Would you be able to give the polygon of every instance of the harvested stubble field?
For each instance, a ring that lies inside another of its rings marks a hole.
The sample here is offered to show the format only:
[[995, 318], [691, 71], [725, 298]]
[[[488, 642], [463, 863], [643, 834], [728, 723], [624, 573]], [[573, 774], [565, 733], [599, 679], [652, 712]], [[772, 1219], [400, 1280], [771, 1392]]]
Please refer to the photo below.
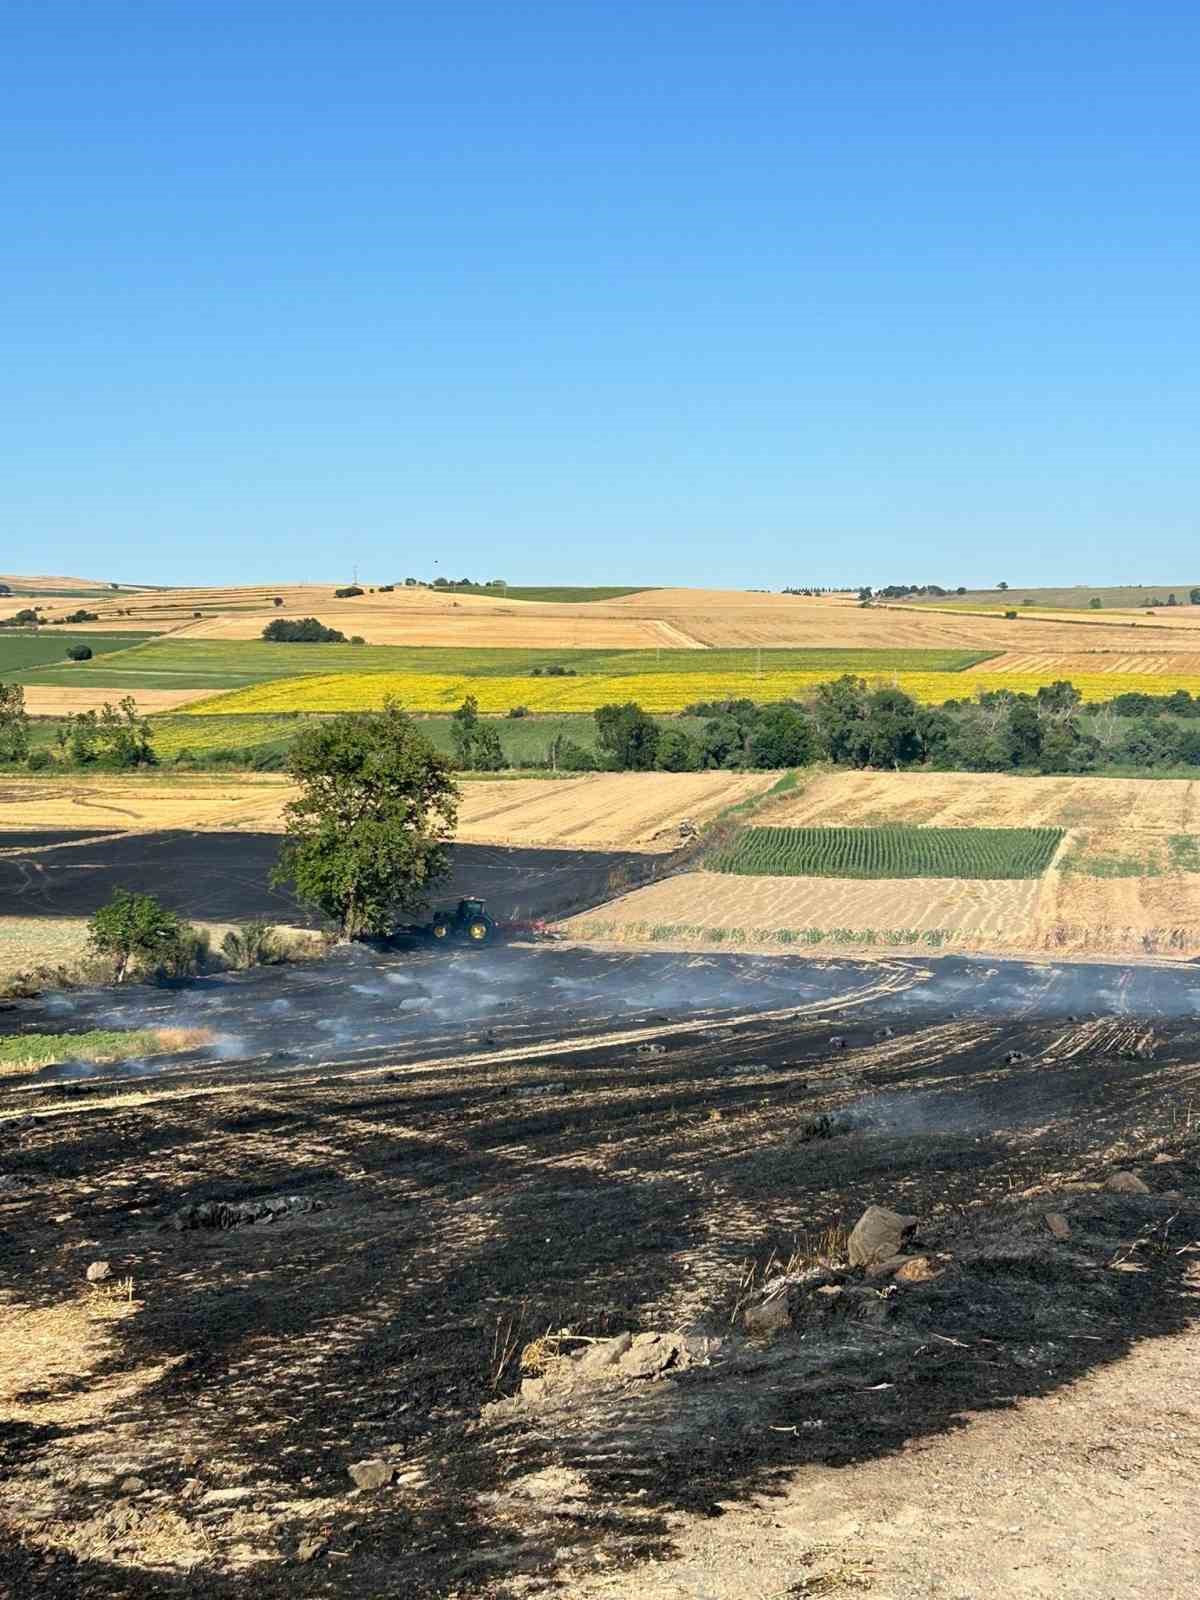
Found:
[[128, 695], [132, 697], [140, 714], [146, 716], [178, 709], [205, 698], [209, 693], [207, 689], [161, 688], [134, 688], [102, 686], [81, 678], [67, 685], [53, 686], [36, 683], [22, 684], [26, 714], [36, 718], [58, 718], [102, 708], [106, 704], [116, 704]]
[[776, 773], [594, 773], [556, 782], [536, 779], [495, 782], [479, 779], [464, 784], [457, 837], [466, 842], [600, 849], [619, 848], [653, 852], [673, 850], [680, 844], [680, 823], [686, 820], [702, 827], [730, 807], [766, 794], [777, 782]]
[[1121, 653], [1098, 650], [1077, 650], [1073, 652], [1052, 652], [1032, 650], [1004, 652], [987, 659], [988, 674], [1014, 674], [1041, 678], [1050, 675], [1075, 681], [1080, 676], [1136, 675], [1141, 678], [1158, 677], [1186, 680], [1200, 678], [1200, 650]]
[[1039, 877], [1047, 868], [1064, 834], [1058, 829], [937, 828], [890, 824], [872, 828], [778, 827], [747, 828], [713, 864], [717, 871], [734, 874], [876, 879], [925, 878], [952, 879], [1025, 879]]
[[[701, 826], [731, 807], [764, 794], [777, 783], [777, 773], [713, 773], [592, 773], [557, 779], [463, 780], [457, 837], [463, 843], [607, 850], [667, 851], [679, 845], [679, 824], [687, 819]], [[267, 833], [282, 830], [284, 807], [295, 791], [285, 776], [277, 774], [176, 774], [145, 776], [66, 774], [61, 776], [8, 778], [0, 784], [0, 852], [6, 832], [15, 838], [70, 828], [94, 833], [188, 829], [217, 832]]]
[[186, 828], [258, 832], [281, 828], [282, 808], [293, 792], [286, 778], [272, 774], [239, 774], [230, 777], [182, 773], [161, 775], [73, 774], [5, 778], [0, 784], [0, 851], [5, 847], [4, 834], [21, 835], [72, 829], [96, 834]]
[[[901, 824], [938, 828], [1037, 827], [1067, 831], [1060, 855], [1037, 885], [1037, 899], [1013, 908], [1011, 920], [989, 923], [986, 948], [1190, 957], [1200, 953], [1200, 874], [1194, 866], [1200, 846], [1200, 785], [1192, 781], [844, 771], [813, 776], [803, 788], [772, 801], [769, 822], [777, 827], [878, 827]], [[725, 890], [707, 882], [689, 898], [685, 877], [621, 901], [621, 923], [650, 927], [674, 924], [769, 928], [781, 925], [770, 915], [756, 916], [729, 879]], [[936, 890], [943, 909], [929, 902], [931, 883], [870, 884], [881, 897], [873, 914], [861, 899], [862, 885], [844, 881], [863, 920], [855, 925], [817, 909], [794, 926], [883, 930], [916, 927], [971, 928], [956, 915], [959, 889]], [[813, 905], [843, 891], [843, 880], [824, 880]], [[918, 893], [920, 909], [909, 916], [903, 905]], [[654, 896], [670, 894], [671, 910], [662, 912]], [[608, 910], [597, 910], [592, 920], [607, 919]]]
[[744, 876], [699, 870], [682, 874], [631, 892], [563, 924], [569, 937], [638, 944], [653, 943], [696, 949], [741, 945], [775, 953], [794, 945], [876, 948], [1037, 949], [1037, 910], [1041, 885], [1037, 880], [873, 879], [785, 876]]
[[[160, 1076], [24, 1084], [5, 1099], [4, 1259], [21, 1283], [0, 1309], [0, 1395], [10, 1452], [0, 1491], [0, 1584], [55, 1600], [232, 1600], [249, 1586], [264, 1600], [361, 1593], [382, 1600], [487, 1600], [540, 1590], [566, 1596], [745, 1595], [748, 1569], [765, 1594], [838, 1592], [829, 1574], [869, 1571], [896, 1600], [960, 1591], [964, 1531], [978, 1534], [969, 1581], [980, 1596], [1165, 1596], [1193, 1553], [1198, 1421], [1186, 1387], [1138, 1382], [1148, 1351], [1169, 1350], [1196, 1310], [1196, 1026], [1179, 1006], [1183, 975], [1141, 971], [1115, 1018], [1110, 973], [963, 962], [848, 964], [667, 959], [542, 949], [460, 963], [371, 958], [344, 969], [259, 972], [204, 991], [215, 1022], [322, 1014], [352, 979], [372, 995], [394, 977], [427, 988], [442, 1031], [366, 1061], [331, 1047], [319, 1065], [176, 1063]], [[747, 1337], [738, 1313], [780, 1263], [831, 1252], [870, 1203], [914, 1214], [930, 1275], [880, 1290], [839, 1264], [845, 1300], [888, 1302], [871, 1318], [845, 1313], [766, 1340]], [[563, 1358], [591, 1344], [542, 1337], [560, 1328], [588, 1339], [688, 1330], [695, 1360], [626, 1371], [570, 1388]], [[997, 1423], [1030, 1427], [1002, 1459], [1026, 1496], [1050, 1440], [1071, 1436], [1077, 1453], [1052, 1460], [1051, 1515], [1034, 1517], [998, 1480]], [[903, 1466], [887, 1508], [864, 1496], [889, 1461]], [[1127, 1403], [1091, 1411], [1092, 1384], [1112, 1373]], [[1146, 1194], [1108, 1193], [1104, 1183], [1130, 1166], [1144, 1173]], [[948, 1511], [945, 1463], [955, 1451], [970, 1460]], [[713, 1529], [727, 1541], [720, 1560], [684, 1560]], [[274, 1223], [253, 1223], [254, 1206], [277, 1196], [295, 1201]], [[112, 1289], [88, 1290], [83, 1271], [96, 1258], [110, 1263]], [[381, 1487], [356, 1491], [347, 1468], [373, 1460]], [[1135, 1571], [1115, 1520], [1141, 1533]], [[1031, 1521], [1020, 1539], [997, 1536], [998, 1518]], [[1047, 1228], [1046, 1213], [1066, 1218], [1067, 1243]]]

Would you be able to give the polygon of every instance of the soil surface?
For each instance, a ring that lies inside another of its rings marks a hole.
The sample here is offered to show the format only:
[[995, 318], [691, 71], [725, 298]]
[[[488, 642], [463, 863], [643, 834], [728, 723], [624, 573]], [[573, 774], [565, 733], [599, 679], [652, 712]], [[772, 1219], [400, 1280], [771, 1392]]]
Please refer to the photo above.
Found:
[[[7, 1011], [7, 1028], [79, 1027], [114, 1004], [131, 1027], [150, 1009], [205, 1005], [210, 1025], [253, 1033], [222, 1062], [181, 1056], [153, 1074], [11, 1079], [0, 1102], [0, 1453], [0, 1592], [12, 1596], [263, 1596], [795, 1595], [876, 1589], [885, 1596], [1189, 1594], [1186, 1508], [1200, 1487], [1200, 1434], [1173, 1350], [1195, 1316], [1200, 1211], [1196, 975], [1184, 968], [1048, 967], [960, 960], [857, 963], [611, 954], [550, 945], [483, 952], [358, 951], [322, 969], [275, 969], [173, 989], [52, 997]], [[872, 1312], [749, 1338], [740, 1317], [784, 1267], [820, 1258], [872, 1202], [913, 1216], [929, 1274], [897, 1285], [839, 1268], [847, 1300]], [[570, 1356], [593, 1348], [559, 1334], [684, 1333], [664, 1367], [583, 1383]], [[302, 1060], [305, 1019], [348, 1030]], [[1122, 1427], [1117, 1387], [1128, 1372], [1132, 1408]], [[1142, 1181], [1110, 1193], [1109, 1179], [1133, 1170]], [[99, 1260], [110, 1275], [91, 1288], [84, 1269]], [[1097, 1393], [1096, 1427], [1075, 1405]], [[1090, 1591], [1075, 1581], [1095, 1550]]]

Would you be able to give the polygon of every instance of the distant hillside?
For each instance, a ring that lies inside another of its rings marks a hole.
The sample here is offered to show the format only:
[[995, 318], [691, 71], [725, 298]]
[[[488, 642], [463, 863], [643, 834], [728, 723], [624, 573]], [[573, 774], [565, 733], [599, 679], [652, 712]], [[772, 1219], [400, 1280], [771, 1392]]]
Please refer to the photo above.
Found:
[[151, 586], [124, 584], [117, 585], [102, 580], [60, 575], [0, 574], [0, 583], [9, 589], [14, 595], [34, 597], [77, 595], [93, 597], [110, 596], [119, 593], [143, 593]]
[[1034, 606], [1052, 609], [1094, 609], [1090, 603], [1098, 597], [1103, 608], [1149, 609], [1155, 601], [1163, 605], [1169, 604], [1172, 593], [1178, 605], [1187, 605], [1193, 588], [1200, 592], [1200, 581], [1145, 585], [1108, 586], [1028, 587], [1011, 582], [1006, 590], [992, 589], [951, 592], [939, 598], [929, 596], [915, 597], [904, 604], [944, 606], [948, 603], [991, 606]]
[[565, 604], [587, 603], [617, 599], [631, 595], [653, 592], [652, 586], [506, 586], [454, 583], [435, 586], [439, 592], [474, 594], [490, 598]]

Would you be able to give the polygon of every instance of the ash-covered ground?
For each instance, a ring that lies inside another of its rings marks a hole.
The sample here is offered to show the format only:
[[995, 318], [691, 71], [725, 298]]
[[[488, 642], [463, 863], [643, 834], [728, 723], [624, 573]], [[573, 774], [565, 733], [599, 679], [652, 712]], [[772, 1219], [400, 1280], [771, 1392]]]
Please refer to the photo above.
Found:
[[[216, 1035], [207, 1051], [117, 1068], [68, 1067], [6, 1080], [0, 1108], [0, 1213], [4, 1324], [0, 1592], [66, 1595], [283, 1595], [464, 1596], [569, 1591], [571, 1575], [609, 1564], [636, 1594], [638, 1561], [670, 1549], [675, 1519], [779, 1487], [808, 1463], [849, 1464], [927, 1441], [979, 1411], [1048, 1393], [1194, 1316], [1200, 1218], [1200, 978], [1190, 969], [943, 960], [840, 963], [508, 945], [484, 952], [357, 951], [325, 964], [211, 978], [178, 989], [83, 993], [18, 1004], [5, 1028], [204, 1025]], [[878, 1319], [814, 1323], [755, 1340], [740, 1319], [763, 1280], [818, 1235], [850, 1227], [870, 1203], [913, 1215], [932, 1278], [880, 1288]], [[563, 1329], [591, 1338], [656, 1331], [689, 1333], [694, 1360], [577, 1389], [522, 1388], [540, 1358], [591, 1347], [535, 1340]], [[134, 1302], [72, 1336], [71, 1308], [89, 1309], [85, 1268], [102, 1259]], [[374, 1462], [379, 1488], [357, 1488], [347, 1468]], [[1135, 1193], [1106, 1188], [1118, 1171], [1141, 1175]]]

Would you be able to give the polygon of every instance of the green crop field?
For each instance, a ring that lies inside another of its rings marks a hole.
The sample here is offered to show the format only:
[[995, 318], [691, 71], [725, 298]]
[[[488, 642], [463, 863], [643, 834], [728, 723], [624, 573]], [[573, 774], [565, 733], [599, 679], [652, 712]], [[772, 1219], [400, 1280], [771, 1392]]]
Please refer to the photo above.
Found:
[[[234, 689], [290, 677], [332, 673], [417, 672], [437, 675], [518, 676], [556, 665], [568, 666], [578, 675], [618, 676], [692, 673], [757, 672], [761, 654], [755, 649], [683, 650], [552, 650], [299, 644], [138, 637], [133, 649], [127, 636], [90, 635], [87, 641], [120, 637], [122, 645], [92, 647], [115, 652], [81, 665], [45, 665], [29, 672], [22, 681], [60, 686], [78, 683], [81, 671], [93, 685], [121, 691], [154, 688]], [[940, 649], [762, 649], [761, 664], [764, 672], [789, 669], [827, 673], [831, 678], [847, 672], [870, 677], [898, 672], [962, 672], [989, 659], [989, 652]]]
[[748, 828], [730, 849], [713, 863], [716, 870], [746, 875], [805, 876], [869, 879], [923, 878], [994, 879], [1022, 879], [1040, 876], [1049, 864], [1063, 834], [1060, 828], [995, 829], [889, 826], [853, 828]]
[[54, 628], [25, 633], [0, 629], [0, 678], [9, 681], [54, 681], [37, 677], [38, 670], [48, 670], [48, 664], [55, 663], [64, 683], [78, 682], [78, 675], [91, 664], [66, 662], [67, 650], [76, 645], [85, 645], [92, 649], [95, 658], [141, 644], [153, 636], [145, 633], [97, 633], [85, 634]]

